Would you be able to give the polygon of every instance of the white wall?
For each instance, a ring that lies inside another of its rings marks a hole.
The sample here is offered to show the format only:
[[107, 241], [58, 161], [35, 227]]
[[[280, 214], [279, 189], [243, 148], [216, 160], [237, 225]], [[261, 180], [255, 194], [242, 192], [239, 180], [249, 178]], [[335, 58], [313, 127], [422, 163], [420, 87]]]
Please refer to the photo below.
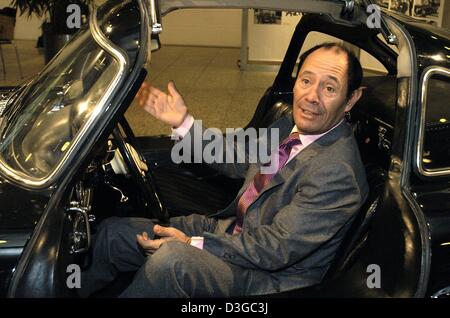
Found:
[[[16, 23], [14, 35], [14, 39], [25, 40], [36, 40], [42, 33], [41, 26], [45, 18], [41, 18], [33, 14], [29, 19], [27, 14], [20, 16], [18, 11], [16, 19]], [[0, 8], [11, 6], [11, 0], [0, 0]], [[100, 4], [106, 0], [96, 0], [95, 3]]]
[[[20, 39], [35, 40], [42, 34], [41, 26], [43, 19], [36, 16], [29, 17], [28, 19], [27, 14], [21, 16], [17, 15], [15, 28], [14, 33], [14, 39]], [[6, 7], [10, 6], [11, 0], [0, 0], [0, 8]]]
[[[297, 25], [301, 18], [301, 15], [295, 16], [287, 15], [285, 11], [282, 14], [281, 24], [254, 24], [254, 11], [249, 9], [249, 19], [248, 23], [249, 29], [249, 61], [256, 62], [267, 62], [278, 63], [282, 61], [291, 40], [292, 35]], [[328, 41], [335, 41], [338, 39], [315, 32], [312, 32], [306, 39], [305, 44], [302, 49], [302, 52], [318, 44]]]
[[34, 15], [29, 18], [24, 14], [23, 16], [19, 16], [16, 20], [16, 25], [14, 34], [14, 38], [17, 39], [36, 40], [42, 33], [41, 26], [43, 22], [43, 18], [40, 18]]
[[288, 46], [293, 32], [301, 16], [286, 16], [284, 11], [282, 17], [281, 24], [254, 24], [254, 10], [248, 10], [248, 35], [249, 53], [248, 60], [252, 62], [281, 62]]
[[[254, 11], [249, 9], [248, 31], [249, 29], [249, 54], [248, 58], [249, 62], [271, 63], [276, 64], [282, 61], [291, 39], [293, 33], [297, 24], [300, 20], [302, 16], [289, 16], [283, 11], [281, 24], [254, 24]], [[316, 32], [311, 32], [307, 37], [301, 53], [318, 44], [325, 42], [342, 42], [341, 40], [327, 35]], [[364, 51], [360, 51], [360, 60], [364, 69], [379, 71], [385, 71], [384, 66], [374, 58]]]
[[182, 45], [241, 47], [241, 27], [242, 11], [238, 9], [184, 9], [174, 11], [163, 17], [162, 21], [163, 31], [160, 38], [163, 44]]
[[[191, 9], [173, 11], [163, 18], [163, 23], [164, 31], [161, 37], [161, 41], [165, 44], [211, 46], [240, 47], [241, 39], [241, 10], [234, 9], [216, 10]], [[41, 25], [44, 19], [36, 16], [28, 18], [25, 14], [22, 16], [17, 15], [15, 33], [15, 39], [24, 39], [35, 40], [42, 34]], [[0, 7], [9, 6], [11, 0], [0, 0]], [[98, 0], [99, 4], [103, 0]]]
[[364, 50], [360, 50], [360, 62], [364, 70], [369, 70], [378, 72], [382, 72], [387, 74], [387, 70], [386, 69], [381, 62], [380, 62], [365, 51]]

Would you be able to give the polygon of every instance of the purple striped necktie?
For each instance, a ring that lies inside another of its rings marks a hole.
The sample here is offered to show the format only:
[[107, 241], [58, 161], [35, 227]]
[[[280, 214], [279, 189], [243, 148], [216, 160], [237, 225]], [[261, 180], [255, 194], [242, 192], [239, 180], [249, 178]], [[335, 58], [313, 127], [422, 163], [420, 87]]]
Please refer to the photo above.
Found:
[[279, 172], [286, 163], [290, 155], [292, 148], [297, 145], [300, 145], [301, 143], [298, 132], [294, 132], [287, 137], [280, 145], [278, 149], [278, 166], [276, 172], [272, 174], [263, 174], [259, 172], [255, 175], [253, 179], [241, 196], [238, 202], [236, 212], [236, 221], [233, 233], [234, 234], [240, 233], [242, 230], [242, 226], [245, 214], [248, 208], [253, 202], [259, 194], [268, 184], [275, 174]]

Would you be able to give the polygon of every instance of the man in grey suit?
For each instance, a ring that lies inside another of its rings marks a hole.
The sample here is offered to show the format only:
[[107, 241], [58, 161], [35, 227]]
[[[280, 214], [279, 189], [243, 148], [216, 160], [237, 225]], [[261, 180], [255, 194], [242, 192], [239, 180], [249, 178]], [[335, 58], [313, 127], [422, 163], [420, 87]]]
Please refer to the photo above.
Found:
[[[360, 86], [362, 71], [359, 62], [351, 52], [339, 44], [328, 43], [311, 49], [302, 55], [299, 74], [294, 87], [293, 116], [284, 116], [270, 127], [269, 134], [278, 128], [280, 141], [289, 140], [289, 145], [279, 151], [280, 163], [277, 171], [268, 177], [260, 172], [259, 164], [213, 164], [224, 174], [235, 177], [245, 177], [244, 185], [234, 201], [223, 210], [211, 216], [194, 215], [171, 218], [169, 227], [154, 225], [151, 220], [140, 218], [110, 218], [101, 223], [93, 249], [93, 264], [83, 275], [81, 295], [86, 296], [111, 282], [120, 272], [137, 271], [132, 282], [120, 296], [128, 297], [218, 297], [260, 295], [279, 292], [315, 284], [321, 281], [334, 257], [344, 234], [367, 197], [368, 189], [364, 169], [352, 131], [343, 116], [355, 105], [363, 92]], [[172, 126], [181, 137], [193, 133], [194, 123], [182, 98], [171, 81], [167, 94], [147, 84], [143, 85], [138, 95], [140, 103], [150, 114]]]

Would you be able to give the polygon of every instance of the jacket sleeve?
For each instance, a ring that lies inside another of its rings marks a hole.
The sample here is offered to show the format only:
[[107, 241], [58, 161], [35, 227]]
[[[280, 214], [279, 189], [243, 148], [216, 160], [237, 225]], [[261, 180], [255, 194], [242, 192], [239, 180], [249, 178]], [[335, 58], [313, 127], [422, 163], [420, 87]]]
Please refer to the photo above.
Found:
[[249, 147], [246, 141], [251, 140], [256, 146], [257, 142], [256, 136], [252, 141], [252, 138], [246, 139], [231, 138], [231, 134], [224, 135], [217, 129], [204, 129], [201, 124], [201, 121], [195, 121], [188, 133], [174, 146], [175, 154], [187, 152], [190, 155], [183, 155], [183, 159], [191, 162], [198, 163], [203, 162], [207, 163], [209, 167], [231, 178], [245, 178], [249, 165], [251, 161], [249, 157]]
[[294, 264], [314, 252], [331, 239], [351, 218], [360, 207], [363, 199], [356, 181], [353, 169], [347, 164], [333, 162], [325, 166], [310, 167], [313, 173], [309, 173], [307, 180], [302, 181], [290, 203], [282, 208], [274, 218], [271, 224], [260, 225], [249, 229], [245, 227], [239, 235], [204, 233], [204, 249], [229, 262], [243, 267], [273, 271], [279, 270]]

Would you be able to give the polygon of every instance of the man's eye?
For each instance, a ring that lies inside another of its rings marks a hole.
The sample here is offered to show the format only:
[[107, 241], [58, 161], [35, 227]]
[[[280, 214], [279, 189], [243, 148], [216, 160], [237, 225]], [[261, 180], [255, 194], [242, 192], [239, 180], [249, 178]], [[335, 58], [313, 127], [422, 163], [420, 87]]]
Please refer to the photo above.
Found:
[[302, 79], [302, 83], [305, 84], [309, 84], [310, 83], [309, 79]]
[[329, 86], [326, 87], [327, 92], [334, 93], [335, 91], [335, 89], [333, 87]]

